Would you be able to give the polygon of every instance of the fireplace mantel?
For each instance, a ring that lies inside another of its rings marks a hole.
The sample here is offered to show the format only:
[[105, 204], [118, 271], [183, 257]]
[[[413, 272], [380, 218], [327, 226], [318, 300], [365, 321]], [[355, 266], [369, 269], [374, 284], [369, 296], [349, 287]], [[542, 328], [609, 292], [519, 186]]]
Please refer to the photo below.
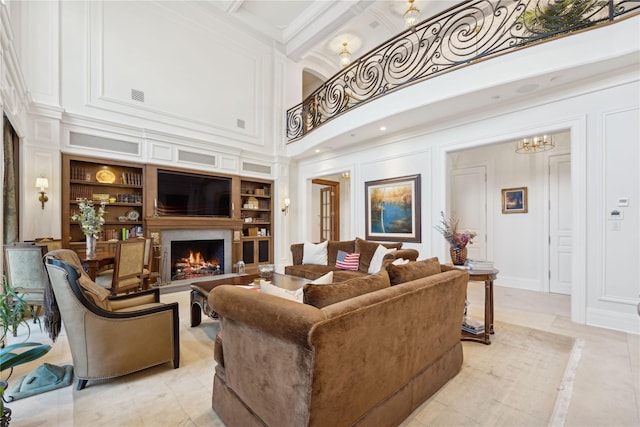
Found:
[[159, 217], [145, 217], [147, 226], [151, 230], [176, 229], [221, 229], [242, 230], [243, 221], [241, 219], [223, 218], [195, 217], [157, 216]]

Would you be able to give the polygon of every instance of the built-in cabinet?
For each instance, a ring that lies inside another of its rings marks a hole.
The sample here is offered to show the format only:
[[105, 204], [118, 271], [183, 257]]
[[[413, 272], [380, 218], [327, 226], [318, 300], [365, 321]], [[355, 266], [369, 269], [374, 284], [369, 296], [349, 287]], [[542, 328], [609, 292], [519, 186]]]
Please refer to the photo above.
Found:
[[242, 243], [242, 259], [250, 272], [257, 268], [258, 264], [271, 263], [273, 258], [273, 229], [272, 225], [273, 215], [272, 182], [270, 181], [241, 179], [240, 183], [241, 199], [240, 215], [243, 222], [241, 239]]
[[[157, 182], [158, 170], [171, 170], [198, 175], [214, 175], [206, 172], [171, 168], [63, 154], [62, 159], [63, 182], [67, 183], [62, 190], [62, 225], [63, 247], [72, 249], [82, 255], [85, 250], [85, 237], [78, 223], [71, 218], [79, 209], [79, 202], [84, 199], [93, 201], [96, 207], [104, 200], [106, 209], [104, 229], [98, 241], [98, 251], [114, 252], [116, 243], [125, 236], [140, 235], [153, 238], [155, 247], [160, 248], [160, 237], [163, 229], [200, 229], [221, 228], [233, 230], [233, 272], [236, 272], [237, 262], [243, 260], [247, 272], [257, 272], [258, 264], [273, 263], [273, 181], [235, 176], [226, 176], [232, 180], [232, 192], [231, 199], [234, 207], [230, 218], [175, 216], [159, 213], [157, 208], [158, 186]], [[155, 261], [154, 271], [161, 271], [160, 261]]]
[[84, 200], [92, 201], [95, 207], [105, 203], [105, 210], [103, 230], [98, 240], [98, 251], [114, 252], [117, 241], [144, 233], [144, 165], [124, 162], [112, 162], [71, 155], [63, 155], [62, 182], [69, 184], [62, 189], [62, 238], [64, 247], [74, 249], [81, 254], [85, 249], [85, 237], [78, 222], [73, 220], [72, 216], [79, 212], [79, 203]]

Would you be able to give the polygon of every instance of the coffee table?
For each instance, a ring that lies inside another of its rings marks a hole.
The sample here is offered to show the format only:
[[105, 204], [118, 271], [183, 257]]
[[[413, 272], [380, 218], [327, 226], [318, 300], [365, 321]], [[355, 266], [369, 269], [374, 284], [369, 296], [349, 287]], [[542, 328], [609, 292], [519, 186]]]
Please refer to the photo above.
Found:
[[[201, 323], [202, 311], [206, 315], [213, 319], [219, 316], [213, 311], [208, 302], [208, 297], [211, 290], [220, 285], [238, 285], [243, 286], [252, 285], [255, 278], [261, 277], [257, 274], [243, 274], [245, 275], [228, 276], [226, 277], [197, 282], [190, 285], [191, 290], [190, 297], [190, 313], [191, 327], [197, 326]], [[297, 290], [312, 280], [299, 277], [281, 274], [277, 273], [273, 273], [271, 280], [272, 284], [281, 288], [291, 290]]]

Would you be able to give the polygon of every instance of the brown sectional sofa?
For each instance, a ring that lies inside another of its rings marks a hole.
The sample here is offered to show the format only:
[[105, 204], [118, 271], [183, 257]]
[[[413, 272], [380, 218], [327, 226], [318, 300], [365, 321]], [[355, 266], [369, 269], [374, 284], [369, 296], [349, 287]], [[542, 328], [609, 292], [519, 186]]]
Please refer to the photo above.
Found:
[[227, 426], [275, 426], [279, 427], [324, 426], [396, 426], [461, 370], [463, 357], [460, 336], [468, 273], [441, 266], [436, 258], [401, 266], [387, 265], [381, 272], [352, 279], [341, 284], [305, 285], [305, 304], [233, 286], [219, 286], [210, 293], [209, 302], [221, 319], [221, 331], [216, 340], [214, 357], [217, 362], [214, 378], [212, 407]]
[[[329, 241], [327, 247], [327, 265], [303, 264], [304, 250], [304, 243], [299, 243], [291, 245], [292, 260], [293, 265], [285, 267], [285, 274], [292, 275], [309, 279], [315, 279], [331, 271], [334, 272], [334, 282], [341, 282], [356, 277], [366, 275], [372, 258], [377, 248], [380, 244], [388, 248], [396, 248], [394, 252], [390, 253], [385, 256], [385, 262], [400, 258], [407, 259], [414, 262], [420, 254], [416, 249], [402, 249], [402, 243], [380, 243], [357, 238], [353, 240], [343, 241]], [[360, 254], [359, 267], [357, 271], [343, 270], [336, 267], [336, 259], [339, 249], [348, 253], [356, 252]]]

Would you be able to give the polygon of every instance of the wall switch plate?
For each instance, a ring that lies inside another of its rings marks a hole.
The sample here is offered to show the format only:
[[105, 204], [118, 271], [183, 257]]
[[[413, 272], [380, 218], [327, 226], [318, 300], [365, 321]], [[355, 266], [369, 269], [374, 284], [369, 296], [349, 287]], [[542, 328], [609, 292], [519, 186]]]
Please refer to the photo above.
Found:
[[629, 205], [629, 198], [627, 197], [621, 197], [619, 198], [618, 199], [618, 207], [628, 207]]

